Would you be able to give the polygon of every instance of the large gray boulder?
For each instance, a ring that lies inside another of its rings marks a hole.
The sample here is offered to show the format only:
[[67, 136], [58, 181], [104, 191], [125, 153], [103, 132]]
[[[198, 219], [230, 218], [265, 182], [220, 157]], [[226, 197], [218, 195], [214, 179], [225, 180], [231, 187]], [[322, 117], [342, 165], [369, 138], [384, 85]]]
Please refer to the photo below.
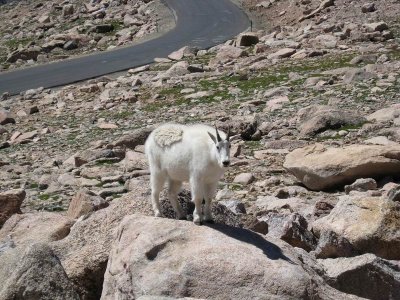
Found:
[[82, 220], [75, 223], [68, 236], [61, 240], [51, 243], [51, 246], [56, 255], [60, 258], [68, 276], [76, 286], [82, 300], [90, 300], [99, 299], [102, 290], [103, 278], [106, 269], [109, 253], [111, 248], [113, 233], [124, 216], [137, 212], [151, 215], [153, 214], [150, 202], [150, 197], [149, 182], [139, 180], [132, 185], [132, 192], [128, 193], [122, 197], [112, 201], [109, 207], [93, 212]]
[[355, 197], [343, 196], [328, 216], [326, 216], [315, 221], [312, 226], [314, 233], [319, 236], [332, 232], [338, 237], [346, 240], [353, 249], [354, 253], [373, 253], [378, 256], [387, 259], [400, 259], [400, 203], [391, 201], [385, 198], [371, 197]]
[[106, 272], [101, 299], [134, 299], [143, 295], [204, 298], [211, 299], [350, 299], [347, 295], [341, 294], [325, 285], [317, 273], [303, 263], [299, 258], [299, 254], [282, 241], [266, 239], [260, 235], [251, 231], [222, 225], [196, 226], [192, 222], [150, 217], [135, 214], [124, 218], [115, 234]]
[[296, 53], [296, 49], [290, 48], [283, 48], [269, 55], [268, 54], [268, 59], [279, 59], [291, 57], [292, 55]]
[[231, 46], [227, 45], [224, 45], [219, 49], [215, 58], [211, 59], [209, 63], [210, 66], [215, 66], [219, 64], [223, 64], [235, 59], [246, 56], [248, 55], [246, 51], [245, 50], [238, 47]]
[[25, 49], [19, 49], [9, 54], [6, 61], [9, 63], [14, 63], [19, 59], [27, 61], [28, 60], [32, 60], [30, 59], [36, 60], [38, 56], [41, 52], [41, 48], [37, 46], [33, 46]]
[[355, 112], [348, 111], [341, 109], [329, 106], [321, 105], [312, 105], [299, 110], [297, 117], [298, 124], [298, 128], [301, 136], [312, 136], [319, 133], [329, 129], [338, 129], [344, 126], [352, 125], [354, 126], [362, 124], [366, 121], [362, 116], [360, 116]]
[[371, 114], [366, 117], [368, 121], [384, 122], [395, 121], [395, 119], [398, 123], [400, 120], [400, 104], [395, 104], [388, 107], [378, 110]]
[[349, 257], [353, 256], [358, 253], [353, 248], [350, 242], [343, 236], [339, 235], [332, 231], [323, 231], [320, 235], [318, 240], [318, 244], [316, 248], [313, 252], [316, 258], [330, 258], [345, 257]]
[[159, 75], [160, 78], [164, 78], [177, 77], [183, 76], [187, 74], [190, 74], [189, 65], [190, 64], [186, 61], [179, 61], [174, 64], [167, 70], [163, 73]]
[[362, 145], [353, 145], [336, 148], [326, 146], [322, 144], [314, 144], [295, 150], [287, 155], [283, 166], [307, 187], [313, 190], [324, 190], [352, 183], [359, 178], [369, 178], [380, 177], [399, 174], [400, 170], [400, 146]]
[[80, 167], [85, 164], [92, 161], [99, 159], [106, 159], [104, 160], [111, 159], [122, 160], [123, 158], [124, 153], [121, 153], [120, 151], [108, 149], [88, 149], [78, 153], [73, 156], [74, 162], [75, 167]]
[[147, 138], [150, 134], [155, 128], [154, 126], [150, 126], [152, 127], [148, 127], [137, 129], [133, 131], [129, 134], [123, 136], [117, 140], [114, 144], [116, 146], [126, 147], [133, 150], [136, 146], [144, 144]]
[[313, 46], [318, 49], [332, 49], [336, 48], [338, 42], [338, 38], [333, 35], [329, 34], [321, 34], [323, 35], [319, 35], [312, 40], [312, 42]]
[[66, 237], [69, 233], [74, 221], [69, 218], [53, 212], [34, 212], [36, 213], [17, 214], [8, 219], [0, 231], [0, 245], [6, 241], [11, 237], [11, 238], [16, 247], [25, 247], [39, 242], [44, 243], [60, 240]]
[[379, 258], [372, 254], [365, 254], [360, 256], [349, 258], [328, 259], [319, 261], [325, 269], [328, 283], [339, 290], [347, 293], [357, 295], [364, 298], [376, 300], [387, 299], [400, 299], [400, 270], [398, 264]]
[[169, 55], [168, 56], [169, 59], [177, 61], [181, 60], [185, 57], [194, 57], [198, 51], [198, 49], [194, 47], [185, 46], [173, 52]]
[[0, 299], [5, 300], [21, 300], [25, 299], [36, 300], [76, 300], [80, 299], [72, 284], [69, 280], [59, 260], [54, 254], [48, 245], [44, 244], [34, 244], [25, 248], [20, 247], [7, 252], [0, 256], [0, 261], [1, 265], [0, 272]]

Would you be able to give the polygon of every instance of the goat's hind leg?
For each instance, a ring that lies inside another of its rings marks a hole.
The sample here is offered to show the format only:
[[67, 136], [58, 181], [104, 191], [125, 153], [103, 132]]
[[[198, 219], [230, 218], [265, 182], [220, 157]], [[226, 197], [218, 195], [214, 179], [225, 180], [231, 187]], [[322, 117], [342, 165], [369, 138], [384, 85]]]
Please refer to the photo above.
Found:
[[177, 219], [181, 219], [186, 220], [186, 214], [184, 214], [180, 205], [178, 202], [178, 194], [180, 191], [182, 184], [182, 182], [169, 179], [168, 182], [169, 189], [168, 194], [169, 200], [176, 214]]
[[152, 199], [152, 204], [155, 217], [161, 217], [160, 206], [159, 199], [159, 195], [163, 188], [165, 183], [166, 177], [166, 175], [160, 172], [158, 172], [152, 169], [151, 174], [151, 179]]

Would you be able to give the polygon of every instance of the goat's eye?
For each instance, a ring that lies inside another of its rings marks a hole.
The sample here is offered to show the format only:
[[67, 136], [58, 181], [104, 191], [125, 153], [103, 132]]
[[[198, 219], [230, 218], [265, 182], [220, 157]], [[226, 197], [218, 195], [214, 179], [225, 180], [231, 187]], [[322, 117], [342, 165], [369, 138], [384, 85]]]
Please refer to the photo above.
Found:
[[218, 146], [216, 146], [217, 150], [220, 150], [220, 147]]
[[230, 150], [231, 146], [231, 145], [228, 146]]

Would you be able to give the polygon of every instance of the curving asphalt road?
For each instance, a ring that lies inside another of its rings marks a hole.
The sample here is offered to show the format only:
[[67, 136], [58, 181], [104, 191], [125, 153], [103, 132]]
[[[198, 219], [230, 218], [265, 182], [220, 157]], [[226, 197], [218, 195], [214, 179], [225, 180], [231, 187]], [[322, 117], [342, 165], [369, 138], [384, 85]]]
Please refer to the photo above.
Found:
[[173, 10], [176, 18], [176, 24], [175, 28], [158, 38], [137, 45], [80, 57], [63, 61], [19, 70], [0, 73], [0, 94], [7, 92], [15, 94], [28, 89], [42, 87], [49, 88], [64, 85], [139, 66], [151, 63], [155, 57], [165, 57], [173, 51], [187, 45], [205, 49], [228, 40], [249, 27], [249, 19], [240, 9], [229, 0], [163, 0]]

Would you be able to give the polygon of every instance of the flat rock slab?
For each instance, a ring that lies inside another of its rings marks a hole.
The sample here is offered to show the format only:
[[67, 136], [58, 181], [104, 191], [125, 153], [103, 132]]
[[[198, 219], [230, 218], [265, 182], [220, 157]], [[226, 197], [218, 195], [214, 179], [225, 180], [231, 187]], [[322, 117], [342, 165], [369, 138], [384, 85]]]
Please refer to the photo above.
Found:
[[101, 299], [133, 299], [143, 295], [204, 298], [209, 299], [307, 299], [311, 295], [325, 299], [350, 299], [338, 294], [334, 296], [330, 293], [337, 293], [323, 283], [320, 278], [311, 268], [307, 269], [298, 258], [298, 254], [282, 241], [268, 240], [260, 235], [248, 230], [221, 225], [197, 226], [191, 222], [143, 216], [136, 214], [124, 218], [115, 234], [106, 272]]
[[278, 51], [274, 53], [269, 55], [268, 58], [271, 59], [276, 59], [287, 58], [291, 56], [295, 53], [296, 53], [296, 49], [288, 48], [283, 48], [285, 49], [278, 50]]
[[15, 246], [26, 246], [31, 245], [34, 243], [46, 243], [63, 239], [65, 237], [69, 234], [70, 230], [74, 223], [74, 220], [56, 213], [50, 212], [38, 212], [34, 213], [15, 214], [6, 222], [0, 232], [0, 246], [10, 235]]
[[322, 144], [315, 144], [303, 148], [297, 149], [287, 155], [283, 166], [290, 172], [308, 188], [314, 190], [325, 190], [346, 184], [352, 183], [359, 178], [373, 178], [399, 174], [400, 170], [400, 146], [362, 145], [354, 145], [338, 148], [334, 148], [328, 147]]
[[378, 110], [366, 117], [368, 121], [386, 122], [395, 120], [396, 119], [400, 117], [400, 104], [396, 104], [389, 106], [389, 107]]
[[319, 236], [325, 233], [333, 232], [339, 237], [345, 238], [357, 253], [373, 253], [378, 256], [387, 259], [400, 259], [400, 204], [384, 198], [372, 197], [366, 198], [362, 198], [343, 196], [330, 213], [330, 214], [313, 222], [313, 232]]
[[365, 254], [363, 255], [350, 258], [327, 259], [318, 261], [323, 265], [330, 284], [336, 288], [344, 292], [357, 295], [364, 298], [376, 300], [385, 299], [400, 299], [400, 273], [398, 264], [379, 258], [372, 254]]
[[297, 115], [298, 126], [297, 126], [301, 136], [313, 136], [317, 134], [325, 131], [329, 129], [339, 129], [344, 126], [357, 126], [363, 124], [366, 120], [357, 113], [357, 112], [345, 110], [335, 107], [323, 105], [313, 105], [300, 109]]

